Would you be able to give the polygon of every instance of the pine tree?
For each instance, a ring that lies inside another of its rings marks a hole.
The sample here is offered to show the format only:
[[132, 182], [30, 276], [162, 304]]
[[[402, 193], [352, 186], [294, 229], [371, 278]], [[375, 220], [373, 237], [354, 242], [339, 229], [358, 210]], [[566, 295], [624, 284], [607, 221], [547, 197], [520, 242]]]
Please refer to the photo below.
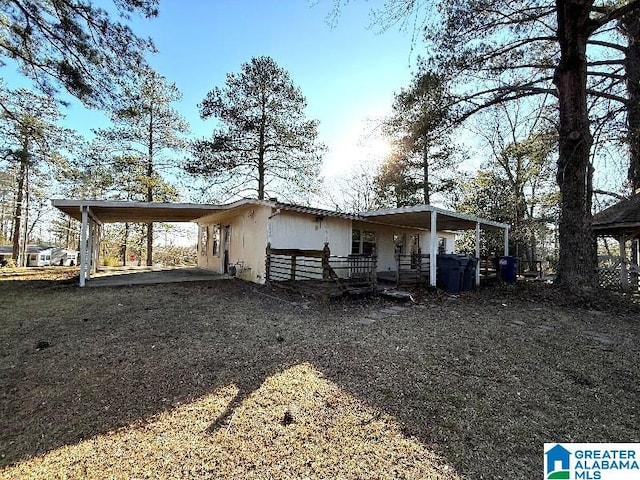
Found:
[[[146, 70], [141, 73], [140, 81], [124, 90], [126, 94], [111, 117], [113, 127], [96, 132], [100, 137], [110, 143], [116, 154], [112, 156], [116, 172], [124, 173], [122, 187], [132, 192], [129, 182], [133, 181], [137, 190], [142, 194], [140, 200], [148, 202], [159, 201], [170, 201], [178, 198], [178, 191], [166, 180], [169, 174], [175, 174], [180, 162], [169, 153], [183, 150], [186, 144], [183, 135], [188, 132], [188, 124], [172, 104], [182, 99], [182, 95], [174, 83], [168, 83], [164, 77], [151, 70]], [[147, 265], [153, 265], [153, 223], [149, 223], [146, 228], [147, 246]], [[129, 194], [127, 199], [134, 199]]]
[[294, 195], [313, 189], [319, 173], [320, 158], [324, 148], [317, 140], [318, 121], [307, 119], [305, 114], [306, 100], [299, 88], [294, 85], [287, 71], [279, 67], [271, 57], [257, 57], [242, 65], [240, 73], [228, 73], [224, 87], [216, 87], [208, 93], [199, 107], [202, 119], [215, 118], [219, 123], [210, 140], [198, 140], [194, 146], [194, 159], [186, 163], [186, 170], [191, 174], [203, 176], [222, 185], [227, 196], [232, 197], [254, 192], [258, 199], [264, 199], [268, 192], [290, 192]]

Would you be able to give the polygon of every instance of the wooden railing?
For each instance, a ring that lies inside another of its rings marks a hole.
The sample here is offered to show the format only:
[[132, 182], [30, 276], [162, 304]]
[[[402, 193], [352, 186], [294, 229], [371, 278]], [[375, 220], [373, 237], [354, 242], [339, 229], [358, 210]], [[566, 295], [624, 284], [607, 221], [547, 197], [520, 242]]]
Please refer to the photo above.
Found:
[[425, 254], [415, 253], [417, 254], [396, 255], [396, 281], [397, 285], [408, 284], [414, 284], [429, 283], [430, 267], [430, 258], [429, 254]]
[[376, 291], [376, 281], [377, 257], [372, 255], [331, 256], [328, 244], [321, 250], [287, 249], [274, 249], [268, 244], [266, 250], [266, 273], [265, 278], [267, 282], [284, 282], [317, 281], [334, 284], [343, 291]]

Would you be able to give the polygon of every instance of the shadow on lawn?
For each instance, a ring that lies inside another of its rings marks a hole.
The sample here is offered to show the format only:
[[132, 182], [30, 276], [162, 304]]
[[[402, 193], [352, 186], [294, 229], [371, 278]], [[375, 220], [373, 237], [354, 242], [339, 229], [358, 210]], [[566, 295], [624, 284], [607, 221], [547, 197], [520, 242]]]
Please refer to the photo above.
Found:
[[[637, 347], [588, 339], [577, 328], [588, 322], [584, 312], [571, 316], [508, 300], [511, 307], [481, 299], [435, 300], [428, 306], [366, 326], [352, 321], [367, 311], [376, 310], [376, 302], [306, 309], [256, 293], [255, 286], [232, 281], [149, 287], [97, 289], [89, 291], [51, 286], [39, 290], [38, 309], [18, 308], [22, 301], [12, 286], [0, 285], [0, 295], [8, 299], [0, 313], [8, 314], [2, 325], [2, 343], [8, 346], [0, 359], [0, 405], [3, 409], [0, 427], [0, 465], [7, 465], [134, 423], [232, 384], [240, 391], [234, 400], [207, 430], [212, 433], [228, 424], [235, 409], [271, 375], [303, 362], [315, 365], [327, 379], [378, 410], [396, 417], [406, 433], [445, 458], [458, 472], [471, 478], [525, 478], [533, 471], [539, 471], [544, 441], [637, 441], [638, 327], [626, 324]], [[36, 349], [42, 339], [50, 344], [49, 348]]]

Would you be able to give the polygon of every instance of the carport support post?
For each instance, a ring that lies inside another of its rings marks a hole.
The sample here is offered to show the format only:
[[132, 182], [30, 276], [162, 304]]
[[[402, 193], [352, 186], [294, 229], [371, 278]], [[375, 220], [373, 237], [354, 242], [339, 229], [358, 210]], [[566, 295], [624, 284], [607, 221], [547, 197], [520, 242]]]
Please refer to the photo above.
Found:
[[436, 284], [437, 250], [437, 212], [431, 210], [430, 221], [430, 251], [429, 255], [430, 257], [429, 266], [430, 286], [435, 288]]
[[88, 241], [87, 237], [88, 221], [88, 206], [81, 206], [81, 230], [79, 250], [80, 250], [80, 269], [79, 284], [81, 288], [85, 286], [88, 259], [87, 245]]
[[475, 285], [478, 286], [480, 282], [480, 223], [476, 221], [475, 238], [475, 255], [477, 260], [476, 264], [475, 279]]
[[509, 254], [509, 230], [507, 226], [504, 230], [504, 256], [508, 256]]
[[92, 240], [92, 262], [90, 274], [93, 274], [97, 272], [97, 266], [98, 268], [100, 246], [101, 236], [101, 226], [98, 222], [94, 222]]
[[95, 235], [95, 225], [89, 217], [88, 231], [88, 235], [87, 250], [87, 267], [86, 271], [87, 279], [91, 279], [91, 273], [93, 272], [94, 264], [94, 255], [95, 247], [94, 249]]

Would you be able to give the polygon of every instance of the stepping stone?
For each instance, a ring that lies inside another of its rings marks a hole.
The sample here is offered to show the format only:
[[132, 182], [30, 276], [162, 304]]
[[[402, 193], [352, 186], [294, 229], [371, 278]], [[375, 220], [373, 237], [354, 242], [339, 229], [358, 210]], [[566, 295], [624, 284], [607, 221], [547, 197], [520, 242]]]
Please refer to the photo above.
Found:
[[370, 325], [374, 323], [376, 321], [370, 318], [362, 318], [354, 322], [363, 325]]
[[407, 310], [408, 308], [409, 307], [397, 306], [392, 306], [387, 308], [389, 309], [387, 310], [391, 310], [397, 313], [399, 313]]

